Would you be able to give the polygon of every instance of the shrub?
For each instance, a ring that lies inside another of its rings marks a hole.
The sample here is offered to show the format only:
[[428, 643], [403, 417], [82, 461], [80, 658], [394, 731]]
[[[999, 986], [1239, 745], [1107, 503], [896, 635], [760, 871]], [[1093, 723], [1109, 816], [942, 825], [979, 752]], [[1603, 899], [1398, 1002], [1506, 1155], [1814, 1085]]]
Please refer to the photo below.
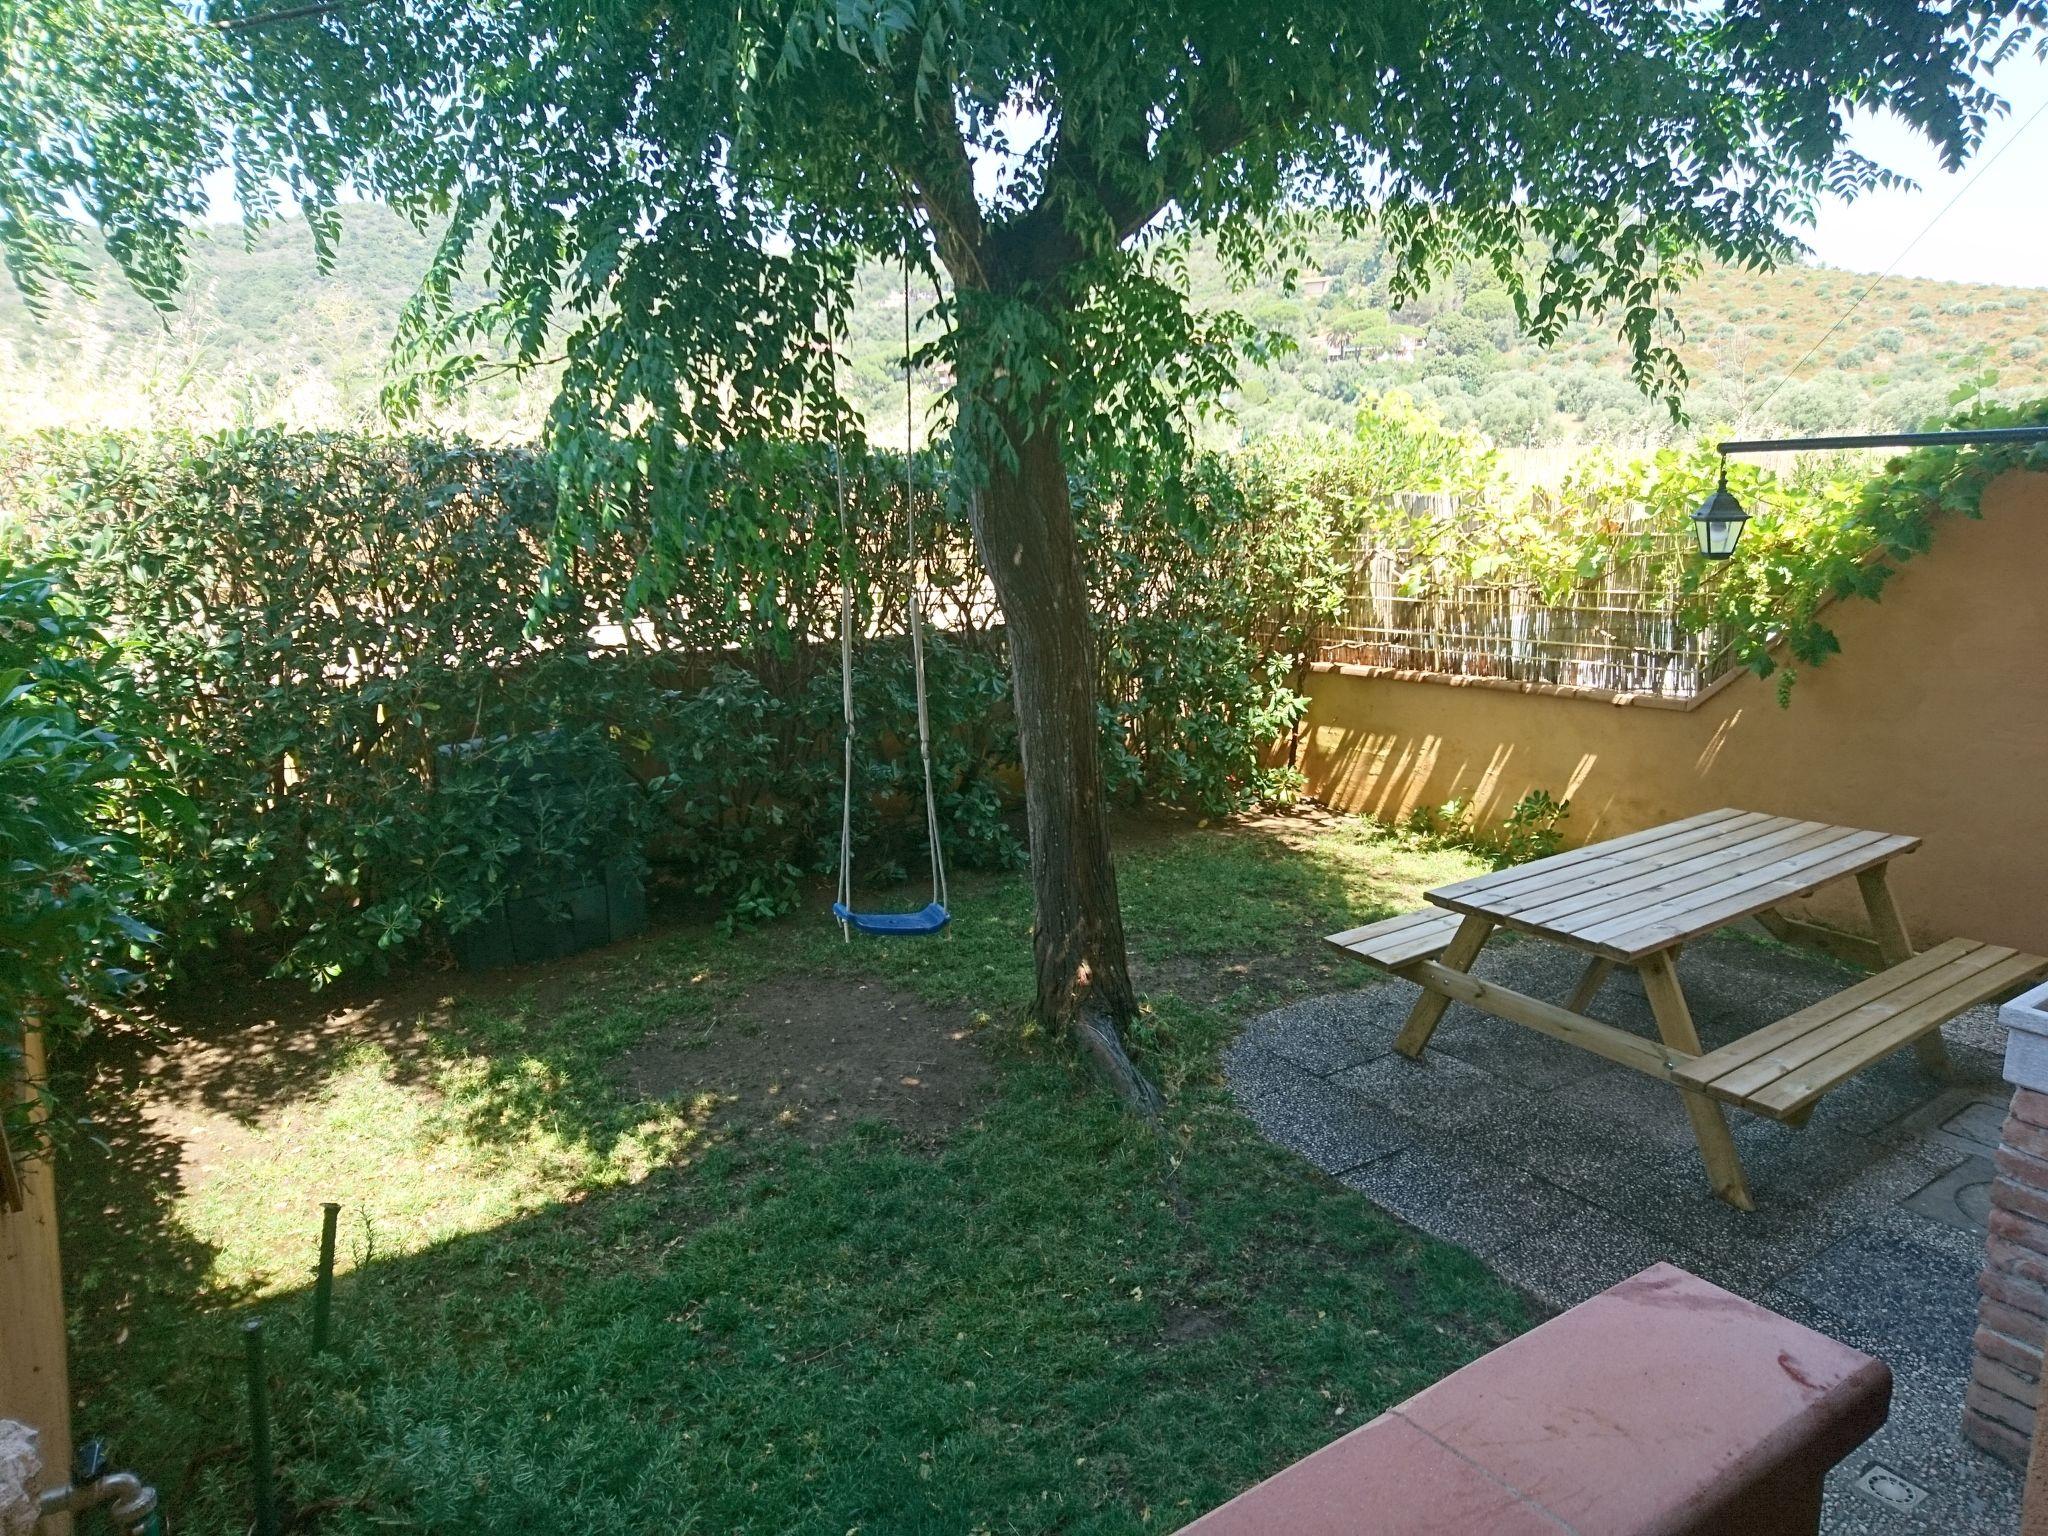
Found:
[[[840, 576], [852, 579], [856, 617], [854, 830], [862, 878], [876, 881], [922, 867], [926, 849], [905, 599], [914, 563], [940, 626], [928, 636], [934, 783], [948, 854], [962, 867], [1013, 865], [1023, 852], [1011, 818], [1020, 778], [1003, 650], [964, 522], [928, 456], [917, 464], [918, 550], [903, 548], [903, 460], [848, 451], [844, 521], [832, 454], [790, 443], [654, 466], [625, 443], [570, 492], [602, 503], [607, 532], [570, 548], [556, 544], [557, 473], [530, 453], [449, 442], [264, 432], [201, 437], [37, 439], [0, 468], [0, 494], [43, 546], [70, 552], [81, 589], [122, 635], [133, 692], [155, 712], [148, 761], [193, 807], [189, 821], [140, 827], [147, 908], [175, 959], [226, 946], [279, 971], [321, 981], [455, 931], [506, 898], [619, 851], [644, 854], [658, 876], [744, 920], [784, 909], [837, 861], [842, 740], [838, 643]], [[1267, 598], [1231, 477], [1216, 460], [1109, 469], [1082, 487], [1107, 732], [1118, 791], [1223, 812], [1287, 790], [1287, 775], [1261, 759], [1300, 706], [1252, 641], [1252, 615]]]
[[1417, 807], [1408, 818], [1409, 831], [1434, 843], [1477, 853], [1503, 868], [1552, 855], [1562, 847], [1562, 823], [1569, 818], [1570, 799], [1559, 801], [1541, 788], [1524, 794], [1496, 827], [1481, 826], [1472, 803], [1458, 798], [1437, 807]]
[[[124, 800], [136, 815], [170, 816], [175, 808], [136, 779], [130, 740], [140, 729], [135, 704], [116, 654], [69, 588], [60, 569], [0, 557], [0, 1081], [12, 1080], [27, 1028], [73, 1032], [127, 987], [132, 959], [153, 935], [126, 911], [140, 869], [133, 841], [122, 829]], [[0, 1094], [8, 1141], [18, 1154], [36, 1148], [49, 1124]]]

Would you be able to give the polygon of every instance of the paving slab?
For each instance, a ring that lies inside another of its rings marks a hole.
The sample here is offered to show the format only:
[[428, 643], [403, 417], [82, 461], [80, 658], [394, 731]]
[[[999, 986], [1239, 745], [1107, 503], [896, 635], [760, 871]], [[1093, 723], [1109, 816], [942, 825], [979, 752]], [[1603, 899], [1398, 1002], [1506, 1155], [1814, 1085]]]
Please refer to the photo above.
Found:
[[[1562, 1310], [1657, 1260], [1667, 1260], [1888, 1361], [1896, 1375], [1891, 1422], [1832, 1476], [1823, 1530], [1833, 1536], [1887, 1536], [2014, 1531], [2018, 1520], [2020, 1477], [1960, 1436], [1982, 1250], [1984, 1133], [1995, 1137], [2008, 1092], [1999, 1075], [2004, 1038], [1991, 1007], [1975, 1009], [1944, 1028], [1952, 1070], [1936, 1080], [1903, 1051], [1831, 1093], [1801, 1129], [1729, 1112], [1759, 1209], [1743, 1214], [1713, 1198], [1677, 1096], [1664, 1085], [1527, 1030], [1453, 1004], [1421, 1063], [1390, 1051], [1417, 989], [1360, 969], [1360, 989], [1296, 1002], [1250, 1021], [1224, 1061], [1237, 1100], [1268, 1135], [1416, 1227], [1466, 1247], [1546, 1306]], [[1729, 933], [1689, 947], [1678, 964], [1698, 1030], [1709, 1049], [1840, 990], [1855, 975], [1835, 962]], [[1475, 971], [1506, 986], [1562, 1002], [1579, 977], [1579, 957], [1537, 941], [1491, 945]], [[1636, 976], [1617, 971], [1587, 1011], [1615, 1026], [1653, 1037], [1655, 1026]]]

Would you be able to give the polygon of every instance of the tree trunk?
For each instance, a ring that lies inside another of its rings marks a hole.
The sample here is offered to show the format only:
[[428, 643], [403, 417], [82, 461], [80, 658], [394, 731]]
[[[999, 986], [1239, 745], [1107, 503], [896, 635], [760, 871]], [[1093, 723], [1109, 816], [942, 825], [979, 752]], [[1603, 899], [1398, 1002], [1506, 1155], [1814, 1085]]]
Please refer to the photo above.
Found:
[[1075, 530], [1063, 455], [1053, 426], [1034, 432], [1011, 431], [1015, 464], [990, 465], [988, 485], [974, 505], [974, 532], [1005, 617], [1024, 773], [1035, 914], [1036, 1014], [1050, 1026], [1070, 1033], [1124, 1102], [1150, 1115], [1160, 1111], [1159, 1093], [1128, 1059], [1119, 1033], [1136, 1012], [1109, 843], [1099, 752], [1096, 684], [1088, 598]]

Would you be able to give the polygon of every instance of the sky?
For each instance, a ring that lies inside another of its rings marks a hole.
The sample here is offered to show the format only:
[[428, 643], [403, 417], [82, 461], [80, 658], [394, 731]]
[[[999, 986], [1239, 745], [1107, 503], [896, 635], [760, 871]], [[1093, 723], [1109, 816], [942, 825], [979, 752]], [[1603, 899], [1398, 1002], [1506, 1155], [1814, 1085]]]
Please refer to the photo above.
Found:
[[2048, 89], [2048, 64], [2029, 56], [2002, 67], [1991, 82], [2013, 109], [1990, 127], [1982, 151], [1955, 176], [1942, 172], [1930, 145], [1894, 120], [1871, 119], [1854, 125], [1853, 147], [1921, 184], [1915, 191], [1869, 193], [1850, 204], [1829, 198], [1812, 230], [1802, 235], [1820, 263], [1854, 271], [1878, 273], [1892, 266], [1897, 275], [1953, 281], [2048, 287]]

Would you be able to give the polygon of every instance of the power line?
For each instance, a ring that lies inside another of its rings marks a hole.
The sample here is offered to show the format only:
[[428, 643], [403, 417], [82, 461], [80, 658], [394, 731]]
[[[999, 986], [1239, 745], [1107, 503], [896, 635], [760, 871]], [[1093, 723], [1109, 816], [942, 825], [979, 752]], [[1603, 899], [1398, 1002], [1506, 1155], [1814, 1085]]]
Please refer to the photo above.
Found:
[[1755, 408], [1759, 413], [1790, 382], [1796, 374], [1849, 320], [1871, 294], [1879, 287], [1975, 184], [2048, 110], [2048, 101], [2044, 101], [1998, 149], [1980, 163], [1969, 178], [1871, 283], [1859, 293], [1833, 324], [1793, 365]]
[[252, 30], [265, 26], [295, 20], [326, 16], [344, 8], [340, 0], [316, 0], [316, 3], [309, 3], [238, 17], [221, 19], [214, 22], [216, 29], [226, 32]]

